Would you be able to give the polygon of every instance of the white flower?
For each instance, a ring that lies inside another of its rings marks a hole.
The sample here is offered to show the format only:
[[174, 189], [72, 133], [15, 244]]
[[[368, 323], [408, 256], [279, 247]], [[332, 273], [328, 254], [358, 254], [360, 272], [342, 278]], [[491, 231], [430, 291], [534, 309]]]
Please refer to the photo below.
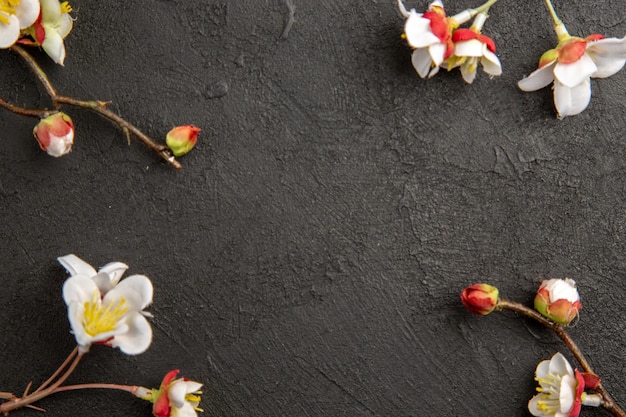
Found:
[[56, 0], [40, 0], [41, 4], [41, 18], [31, 27], [26, 31], [44, 50], [56, 63], [63, 65], [66, 54], [64, 43], [64, 39], [71, 31], [73, 27], [73, 19], [69, 14], [72, 10], [69, 2]]
[[588, 105], [591, 98], [591, 87], [590, 78], [606, 78], [618, 72], [624, 65], [626, 61], [626, 38], [605, 38], [600, 35], [592, 35], [584, 39], [565, 35], [556, 48], [548, 51], [541, 57], [538, 69], [517, 83], [522, 91], [534, 91], [542, 88], [554, 82], [554, 101], [559, 118], [580, 114]]
[[0, 49], [9, 48], [17, 41], [20, 35], [20, 31], [32, 25], [38, 18], [40, 11], [40, 5], [38, 0], [0, 0]]
[[469, 11], [465, 11], [450, 18], [446, 17], [443, 5], [440, 0], [436, 0], [431, 3], [427, 12], [418, 14], [414, 9], [407, 11], [401, 0], [398, 0], [398, 6], [403, 16], [407, 18], [405, 25], [405, 37], [408, 43], [414, 50], [412, 56], [412, 63], [415, 69], [422, 78], [431, 77], [439, 71], [439, 67], [445, 59], [452, 55], [454, 47], [451, 37], [453, 29], [470, 19], [471, 15]]
[[119, 262], [109, 263], [97, 272], [90, 264], [72, 254], [57, 259], [70, 274], [63, 287], [63, 297], [68, 307], [68, 316], [73, 333], [82, 352], [88, 351], [91, 344], [98, 343], [120, 348], [126, 354], [138, 354], [146, 351], [152, 341], [152, 330], [145, 316], [150, 314], [142, 310], [152, 302], [153, 287], [149, 279], [142, 275], [133, 275], [120, 282], [120, 278], [129, 266]]
[[157, 417], [197, 417], [196, 411], [202, 411], [198, 406], [200, 401], [200, 397], [202, 384], [198, 382], [188, 380], [184, 378], [174, 379], [180, 370], [169, 371], [164, 378], [159, 389], [153, 392], [152, 401], [154, 402], [153, 409], [153, 415]]
[[535, 380], [541, 385], [536, 389], [539, 393], [532, 398], [528, 404], [528, 408], [533, 416], [544, 417], [577, 417], [580, 411], [581, 405], [581, 398], [584, 388], [584, 381], [578, 372], [574, 372], [571, 366], [566, 359], [561, 353], [556, 353], [551, 359], [540, 362], [536, 369], [535, 376]]
[[501, 75], [502, 71], [501, 64], [495, 53], [496, 48], [495, 43], [490, 37], [484, 35], [480, 32], [487, 18], [486, 13], [478, 13], [476, 18], [470, 29], [463, 28], [455, 30], [452, 35], [452, 40], [454, 44], [454, 53], [441, 65], [449, 70], [459, 66], [464, 80], [469, 84], [473, 82], [476, 76], [476, 70], [479, 63], [483, 66], [483, 70], [491, 76], [496, 76]]

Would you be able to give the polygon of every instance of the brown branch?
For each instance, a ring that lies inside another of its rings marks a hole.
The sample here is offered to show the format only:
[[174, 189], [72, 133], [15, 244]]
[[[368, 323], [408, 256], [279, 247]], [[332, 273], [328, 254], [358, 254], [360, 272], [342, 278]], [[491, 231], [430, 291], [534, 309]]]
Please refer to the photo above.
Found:
[[[497, 310], [509, 310], [517, 312], [535, 320], [556, 333], [556, 334], [565, 344], [570, 350], [585, 372], [595, 374], [587, 360], [580, 349], [566, 331], [564, 326], [548, 319], [535, 310], [516, 302], [504, 299], [500, 299], [495, 308]], [[603, 397], [602, 406], [616, 417], [626, 417], [626, 412], [619, 407], [604, 387], [600, 384], [594, 389]]]
[[[128, 138], [131, 134], [147, 147], [156, 153], [171, 166], [179, 170], [182, 167], [168, 147], [155, 141], [135, 126], [117, 114], [111, 111], [106, 108], [107, 103], [97, 100], [83, 100], [58, 94], [47, 76], [43, 70], [31, 55], [23, 48], [17, 45], [13, 45], [11, 49], [21, 56], [38, 79], [57, 110], [64, 104], [71, 106], [90, 110], [111, 121], [117, 125]], [[45, 112], [43, 111], [21, 108], [10, 104], [2, 100], [6, 105], [0, 102], [1, 106], [15, 113], [33, 117], [36, 113], [39, 118]]]

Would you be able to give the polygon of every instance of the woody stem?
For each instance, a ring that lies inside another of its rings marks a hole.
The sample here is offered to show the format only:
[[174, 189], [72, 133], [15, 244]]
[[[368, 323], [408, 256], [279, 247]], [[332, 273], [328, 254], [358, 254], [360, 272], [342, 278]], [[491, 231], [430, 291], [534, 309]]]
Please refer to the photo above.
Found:
[[[130, 142], [130, 135], [135, 137], [147, 147], [156, 153], [169, 164], [176, 169], [183, 168], [175, 158], [171, 151], [166, 145], [158, 143], [122, 117], [106, 108], [108, 103], [97, 100], [81, 100], [76, 98], [58, 94], [49, 79], [47, 75], [31, 55], [24, 49], [18, 45], [14, 45], [10, 48], [24, 59], [24, 60], [40, 82], [57, 110], [64, 104], [93, 111], [116, 124], [125, 134]], [[42, 117], [51, 113], [50, 111], [28, 109], [17, 106], [0, 99], [0, 106], [14, 113], [26, 116], [35, 117]]]
[[7, 415], [11, 411], [23, 407], [28, 406], [53, 393], [72, 373], [82, 358], [85, 353], [79, 352], [71, 364], [63, 375], [55, 382], [47, 388], [35, 392], [29, 395], [26, 395], [20, 398], [14, 398], [4, 403], [0, 404], [0, 413]]
[[[595, 374], [590, 365], [579, 348], [567, 332], [564, 326], [548, 319], [535, 310], [516, 302], [504, 299], [500, 299], [495, 308], [497, 310], [510, 310], [524, 315], [536, 321], [555, 332], [557, 336], [561, 339], [570, 350], [585, 372]], [[626, 412], [619, 407], [600, 383], [595, 389], [602, 397], [602, 401], [601, 405], [608, 411], [617, 417], [626, 417]]]

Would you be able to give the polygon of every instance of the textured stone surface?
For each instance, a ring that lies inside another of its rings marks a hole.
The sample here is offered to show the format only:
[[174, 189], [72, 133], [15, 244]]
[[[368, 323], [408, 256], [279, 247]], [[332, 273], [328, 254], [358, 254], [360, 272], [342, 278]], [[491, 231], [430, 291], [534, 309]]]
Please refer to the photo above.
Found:
[[[197, 148], [182, 159], [183, 171], [175, 172], [136, 142], [129, 144], [113, 125], [88, 112], [68, 108], [78, 130], [73, 154], [57, 160], [41, 153], [31, 135], [33, 120], [0, 112], [0, 234], [2, 259], [0, 389], [20, 393], [28, 381], [43, 382], [73, 347], [60, 290], [66, 275], [54, 258], [73, 252], [97, 266], [118, 259], [154, 279], [154, 345], [144, 354], [133, 358], [103, 347], [94, 347], [70, 382], [112, 382], [157, 386], [166, 370], [177, 367], [186, 375], [204, 382], [204, 416], [527, 416], [526, 404], [534, 392], [533, 370], [538, 362], [561, 350], [572, 359], [555, 335], [507, 312], [479, 318], [464, 311], [458, 295], [466, 285], [483, 280], [498, 286], [504, 296], [529, 304], [542, 277], [572, 277], [578, 282], [584, 307], [578, 325], [570, 331], [618, 401], [626, 406], [624, 331], [626, 282], [624, 181], [625, 73], [594, 82], [590, 108], [574, 118], [556, 120], [550, 90], [522, 94], [514, 83], [533, 70], [542, 52], [554, 46], [555, 38], [543, 3], [502, 1], [492, 9], [484, 32], [495, 39], [505, 74], [491, 81], [482, 72], [470, 87], [453, 71], [422, 81], [411, 67], [409, 50], [400, 36], [404, 24], [393, 1], [140, 0], [126, 3], [75, 1], [76, 27], [68, 39], [66, 67], [56, 67], [39, 54], [59, 92], [113, 101], [112, 108], [156, 138], [176, 125], [192, 123], [203, 128]], [[149, 406], [121, 392], [63, 393], [40, 402], [50, 416], [149, 416]], [[623, 37], [626, 27], [622, 0], [555, 2], [571, 34], [601, 33]], [[46, 106], [50, 103], [15, 55], [2, 50], [1, 96], [23, 105]], [[450, 0], [445, 4], [452, 13], [477, 4]], [[423, 9], [427, 2], [407, 2], [407, 6]], [[602, 416], [604, 412], [585, 410], [583, 416]], [[40, 416], [28, 409], [19, 415]]]

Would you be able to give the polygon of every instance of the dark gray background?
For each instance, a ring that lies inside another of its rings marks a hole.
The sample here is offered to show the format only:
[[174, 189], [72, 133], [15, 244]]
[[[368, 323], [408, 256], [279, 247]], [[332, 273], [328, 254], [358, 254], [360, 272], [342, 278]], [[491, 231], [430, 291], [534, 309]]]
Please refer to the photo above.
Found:
[[[191, 0], [108, 2], [74, 1], [76, 25], [67, 42], [68, 55], [64, 69], [37, 53], [61, 93], [113, 101], [112, 108], [156, 138], [176, 125], [192, 123], [203, 128], [197, 148], [182, 160], [184, 170], [176, 172], [135, 141], [129, 145], [115, 126], [86, 111], [67, 109], [78, 129], [73, 153], [57, 160], [40, 151], [31, 133], [35, 121], [0, 112], [0, 232], [2, 259], [0, 389], [20, 393], [28, 381], [42, 382], [74, 347], [60, 290], [66, 274], [54, 259], [72, 252], [96, 266], [120, 260], [152, 278], [155, 288], [153, 315], [154, 342], [148, 352], [133, 358], [103, 347], [94, 347], [69, 382], [114, 382], [157, 387], [165, 371], [179, 366], [185, 375], [204, 382], [204, 416], [529, 416], [525, 405], [534, 392], [533, 372], [537, 363], [560, 350], [573, 359], [553, 334], [508, 312], [480, 318], [465, 311], [458, 299], [462, 288], [481, 280], [497, 285], [505, 297], [530, 304], [542, 277], [572, 277], [578, 282], [584, 307], [578, 325], [570, 331], [619, 403], [626, 405], [624, 317], [626, 312], [624, 190], [625, 73], [593, 82], [593, 99], [584, 114], [557, 121], [549, 88], [533, 93], [520, 93], [515, 82], [535, 69], [539, 56], [557, 42], [543, 2], [500, 1], [493, 9], [483, 32], [495, 39], [505, 74], [490, 81], [482, 72], [472, 86], [465, 85], [457, 70], [422, 81], [410, 66], [410, 50], [400, 37], [404, 24], [394, 1], [295, 1], [296, 19], [286, 39], [280, 39], [290, 11], [283, 0]], [[149, 416], [150, 405], [118, 392], [61, 393], [38, 403], [52, 416]], [[557, 0], [554, 5], [572, 34], [625, 35], [624, 1]], [[48, 99], [12, 52], [2, 51], [1, 96], [24, 105], [49, 107]], [[445, 5], [452, 14], [479, 3], [449, 0]], [[424, 10], [427, 2], [407, 1], [406, 6]], [[39, 416], [37, 411], [21, 410], [14, 415]], [[603, 411], [584, 410], [584, 416], [603, 416]]]

